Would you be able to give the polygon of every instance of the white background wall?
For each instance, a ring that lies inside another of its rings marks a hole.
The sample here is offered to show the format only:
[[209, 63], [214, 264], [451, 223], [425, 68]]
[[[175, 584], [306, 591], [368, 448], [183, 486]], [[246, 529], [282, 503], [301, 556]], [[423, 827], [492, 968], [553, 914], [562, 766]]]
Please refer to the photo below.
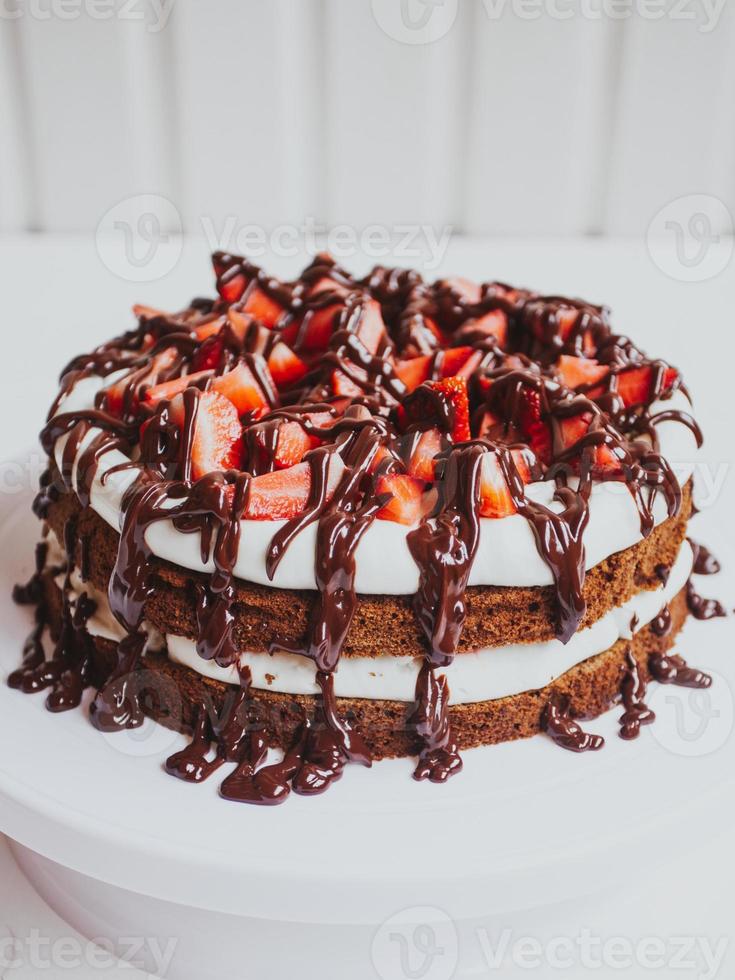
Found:
[[[116, 202], [133, 194], [159, 193], [173, 200], [187, 230], [201, 232], [203, 218], [218, 226], [229, 215], [270, 228], [281, 222], [344, 222], [358, 228], [374, 223], [420, 222], [477, 234], [519, 235], [642, 234], [660, 208], [681, 195], [708, 194], [723, 202], [722, 228], [735, 208], [735, 4], [730, 0], [713, 23], [720, 0], [506, 0], [435, 0], [436, 10], [415, 0], [165, 0], [167, 21], [162, 29], [154, 0], [0, 0], [0, 231], [91, 231]], [[399, 20], [402, 1], [409, 18], [430, 14], [428, 30], [445, 34], [429, 44], [404, 43], [421, 36]]]

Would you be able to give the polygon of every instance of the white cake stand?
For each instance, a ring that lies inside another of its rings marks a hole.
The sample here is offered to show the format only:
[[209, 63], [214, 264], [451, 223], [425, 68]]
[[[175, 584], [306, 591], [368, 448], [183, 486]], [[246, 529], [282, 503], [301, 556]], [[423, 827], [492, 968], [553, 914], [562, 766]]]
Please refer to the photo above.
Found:
[[[711, 692], [653, 686], [649, 694], [659, 720], [631, 744], [616, 738], [618, 708], [587, 727], [607, 736], [603, 752], [579, 756], [561, 750], [543, 738], [464, 753], [465, 771], [443, 787], [413, 782], [409, 760], [379, 763], [369, 772], [353, 766], [325, 796], [307, 799], [294, 796], [279, 808], [248, 807], [219, 800], [216, 779], [197, 787], [165, 776], [160, 763], [185, 740], [150, 722], [140, 731], [105, 737], [92, 730], [83, 710], [53, 716], [44, 709], [44, 695], [27, 697], [0, 685], [0, 714], [4, 735], [0, 766], [0, 830], [12, 838], [16, 861], [45, 901], [84, 936], [176, 938], [176, 953], [165, 975], [175, 980], [247, 977], [427, 978], [440, 980], [488, 973], [487, 943], [476, 942], [479, 922], [493, 934], [504, 925], [543, 940], [554, 922], [563, 935], [593, 919], [610, 894], [620, 903], [647, 892], [646, 913], [722, 907], [716, 899], [729, 883], [735, 782], [733, 627], [730, 620], [688, 624], [679, 647], [684, 656], [716, 676]], [[16, 665], [31, 617], [9, 599], [12, 583], [30, 575], [37, 526], [24, 495], [0, 499], [1, 598], [4, 630], [0, 653], [2, 678]], [[726, 565], [721, 577], [699, 581], [703, 592], [726, 598], [735, 595], [733, 550], [703, 514], [698, 530]], [[689, 887], [675, 896], [665, 876], [686, 874]], [[640, 909], [630, 930], [643, 926]]]

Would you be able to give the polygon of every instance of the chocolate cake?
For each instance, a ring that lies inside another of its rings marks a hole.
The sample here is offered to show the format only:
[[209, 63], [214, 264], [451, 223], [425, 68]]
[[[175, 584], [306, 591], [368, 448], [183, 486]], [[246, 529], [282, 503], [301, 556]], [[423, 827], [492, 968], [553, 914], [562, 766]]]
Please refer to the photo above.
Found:
[[687, 542], [693, 462], [702, 440], [680, 372], [613, 331], [606, 307], [458, 277], [427, 283], [417, 272], [379, 267], [358, 279], [321, 254], [292, 282], [277, 281], [241, 257], [215, 253], [216, 299], [196, 299], [175, 315], [136, 306], [137, 327], [68, 364], [40, 440], [50, 460], [34, 508], [44, 528], [34, 577], [15, 597], [36, 607], [36, 624], [9, 685], [27, 692], [46, 690], [52, 712], [78, 707], [91, 687], [90, 721], [103, 732], [137, 727], [146, 715], [192, 738], [189, 746], [165, 762], [170, 774], [197, 782], [230, 763], [220, 791], [227, 799], [264, 804], [325, 790], [350, 762], [366, 765], [388, 756], [415, 755], [415, 777], [440, 782], [462, 769], [460, 750], [544, 733], [569, 750], [597, 750], [604, 741], [579, 725], [621, 702], [621, 737], [634, 738], [654, 718], [644, 698], [650, 681], [706, 687], [711, 680], [670, 651], [689, 611], [702, 618], [723, 614], [720, 606], [696, 596], [689, 575], [718, 570], [706, 550]]

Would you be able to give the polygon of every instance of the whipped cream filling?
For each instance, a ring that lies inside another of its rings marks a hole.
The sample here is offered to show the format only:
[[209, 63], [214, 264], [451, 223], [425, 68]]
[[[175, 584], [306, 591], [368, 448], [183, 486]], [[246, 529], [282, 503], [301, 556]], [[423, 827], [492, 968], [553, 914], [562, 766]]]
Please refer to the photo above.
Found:
[[[451, 665], [443, 671], [449, 683], [451, 704], [471, 703], [499, 698], [541, 688], [581, 662], [606, 650], [621, 638], [629, 638], [655, 618], [663, 606], [683, 588], [692, 571], [693, 555], [689, 543], [684, 541], [666, 585], [652, 591], [641, 592], [626, 603], [612, 610], [590, 627], [580, 631], [565, 645], [556, 639], [532, 644], [510, 644], [457, 655]], [[343, 657], [334, 675], [335, 692], [338, 697], [413, 702], [420, 661], [416, 657]], [[253, 688], [281, 693], [313, 695], [319, 693], [313, 664], [307, 657], [284, 653], [246, 652], [240, 654], [240, 665], [250, 668]], [[165, 647], [171, 660], [211, 679], [234, 685], [240, 684], [237, 666], [225, 668], [199, 657], [194, 639], [169, 633], [164, 638], [151, 626], [144, 624], [149, 637], [146, 649], [159, 650]], [[120, 641], [126, 634], [112, 613], [106, 595], [82, 580], [75, 568], [70, 577], [69, 598], [73, 605], [83, 591], [96, 602], [96, 611], [86, 623], [89, 634], [114, 641]], [[64, 574], [56, 577], [58, 586], [63, 588]], [[47, 567], [59, 564], [48, 558]], [[52, 533], [48, 542], [56, 542]]]
[[[501, 519], [480, 518], [480, 541], [468, 585], [505, 586], [541, 586], [553, 584], [552, 572], [537, 550], [533, 532], [526, 519], [517, 514]], [[307, 526], [290, 545], [272, 580], [268, 578], [265, 567], [266, 552], [273, 536], [285, 521], [241, 521], [240, 545], [234, 571], [235, 577], [258, 584], [287, 589], [315, 589], [314, 566], [317, 523]], [[418, 586], [418, 570], [405, 541], [410, 528], [394, 522], [377, 520], [368, 529], [356, 550], [356, 592], [364, 594], [414, 594]], [[589, 505], [589, 522], [584, 535], [587, 569], [642, 540], [639, 515], [627, 486], [620, 481], [594, 484]], [[118, 451], [113, 449], [102, 456], [91, 489], [90, 506], [116, 531], [122, 526], [121, 499], [138, 474], [137, 467], [110, 473], [114, 467], [130, 461]], [[195, 572], [213, 572], [213, 561], [201, 562], [199, 533], [179, 533], [170, 521], [159, 521], [146, 530], [146, 540], [154, 555]], [[698, 453], [695, 437], [686, 425], [670, 420], [657, 425], [662, 455], [667, 459], [682, 485], [690, 478]], [[94, 407], [94, 394], [124, 372], [106, 378], [90, 377], [79, 381], [60, 404], [59, 413]], [[527, 496], [557, 511], [562, 508], [553, 499], [554, 483], [549, 481], [526, 486]], [[653, 403], [651, 415], [670, 409], [692, 410], [684, 391], [677, 391], [669, 399]], [[667, 519], [665, 501], [659, 493], [653, 507], [656, 525]], [[59, 466], [68, 436], [64, 435], [55, 442], [54, 455]], [[101, 430], [92, 427], [82, 442], [76, 459]], [[76, 461], [71, 476], [76, 485]]]
[[[612, 610], [591, 626], [576, 633], [566, 645], [555, 639], [532, 644], [510, 644], [457, 655], [449, 667], [436, 673], [446, 675], [450, 690], [450, 704], [464, 704], [496, 699], [544, 687], [576, 665], [606, 650], [622, 638], [630, 638], [655, 618], [665, 604], [673, 599], [686, 583], [691, 573], [693, 557], [690, 545], [685, 540], [666, 584], [655, 590], [640, 593], [624, 604]], [[413, 702], [420, 661], [417, 657], [342, 657], [334, 676], [335, 695], [344, 697]], [[307, 658], [287, 653], [273, 654], [242, 652], [240, 664], [250, 668], [254, 688], [289, 694], [318, 694], [314, 664]], [[169, 659], [205, 676], [225, 683], [239, 684], [238, 667], [223, 668], [198, 656], [194, 640], [167, 633], [166, 642]]]

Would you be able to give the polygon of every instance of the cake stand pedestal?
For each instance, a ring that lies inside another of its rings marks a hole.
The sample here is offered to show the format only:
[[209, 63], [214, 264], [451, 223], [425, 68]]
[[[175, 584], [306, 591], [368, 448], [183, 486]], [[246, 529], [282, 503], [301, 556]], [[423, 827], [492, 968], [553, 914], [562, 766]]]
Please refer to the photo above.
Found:
[[[185, 740], [151, 723], [134, 732], [103, 736], [90, 729], [84, 710], [54, 716], [44, 710], [43, 697], [26, 697], [0, 686], [0, 715], [6, 735], [0, 766], [0, 830], [11, 838], [17, 862], [44, 901], [84, 936], [104, 936], [117, 947], [127, 937], [176, 947], [165, 975], [173, 980], [287, 977], [441, 979], [533, 970], [519, 963], [540, 956], [535, 976], [585, 969], [583, 928], [597, 948], [607, 939], [659, 939], [659, 951], [639, 953], [672, 969], [666, 944], [673, 935], [700, 937], [714, 944], [722, 932], [713, 916], [732, 906], [722, 893], [732, 879], [735, 772], [733, 629], [729, 621], [688, 624], [678, 649], [695, 664], [715, 674], [715, 684], [707, 693], [653, 685], [650, 700], [659, 720], [631, 744], [616, 738], [618, 709], [588, 726], [607, 737], [603, 752], [579, 756], [562, 751], [544, 737], [465, 753], [465, 772], [442, 787], [412, 782], [409, 759], [380, 763], [370, 772], [353, 766], [329, 793], [311, 800], [294, 796], [278, 809], [246, 807], [218, 799], [216, 779], [197, 787], [166, 777], [160, 763]], [[8, 598], [12, 584], [31, 573], [30, 544], [38, 530], [24, 497], [0, 500], [0, 548], [5, 556], [0, 587], [5, 633], [0, 651], [2, 678], [15, 666], [29, 623], [28, 609], [16, 608]], [[706, 594], [733, 595], [733, 577], [701, 581]], [[727, 569], [735, 564], [721, 537], [716, 549]], [[702, 515], [698, 531], [706, 542], [715, 540]], [[622, 946], [604, 956], [623, 961]]]

